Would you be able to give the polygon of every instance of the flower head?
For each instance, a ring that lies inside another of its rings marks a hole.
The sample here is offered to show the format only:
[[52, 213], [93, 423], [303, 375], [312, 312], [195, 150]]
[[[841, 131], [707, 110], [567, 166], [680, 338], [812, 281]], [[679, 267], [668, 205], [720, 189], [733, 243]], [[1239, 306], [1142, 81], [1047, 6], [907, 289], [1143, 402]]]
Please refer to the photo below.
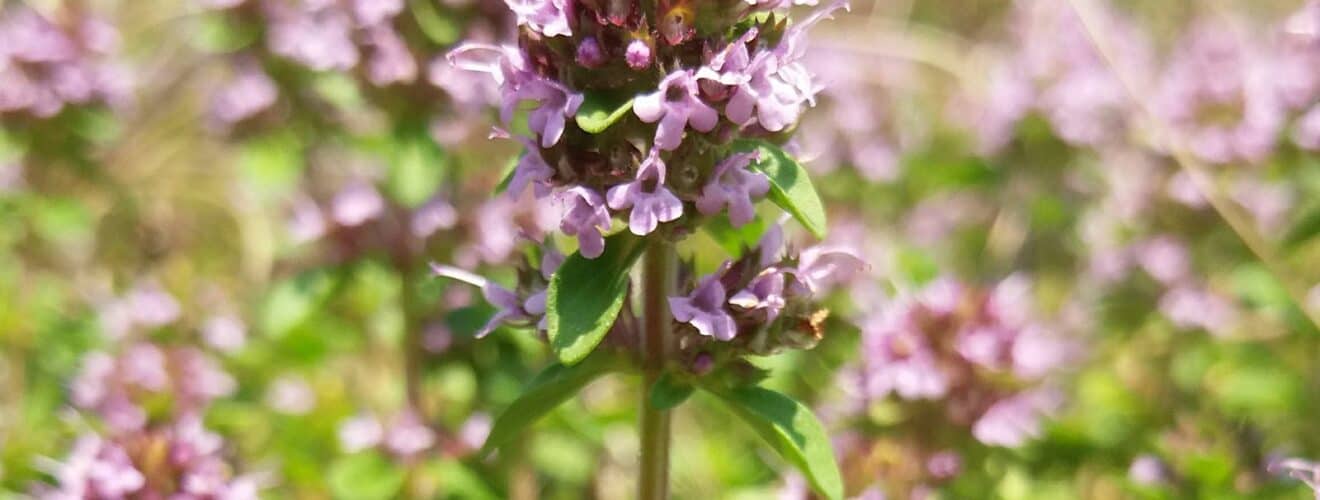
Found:
[[763, 173], [750, 171], [746, 167], [760, 155], [758, 151], [743, 153], [736, 153], [717, 164], [695, 205], [700, 212], [707, 215], [714, 215], [727, 206], [729, 211], [729, 219], [734, 227], [739, 227], [751, 221], [755, 215], [753, 199], [761, 197], [768, 193], [770, 186], [768, 180]]
[[726, 291], [720, 280], [723, 270], [703, 279], [689, 296], [683, 297], [669, 297], [669, 304], [674, 318], [680, 322], [690, 324], [702, 335], [725, 341], [733, 339], [738, 332], [733, 319], [724, 307], [726, 299]]
[[567, 207], [559, 228], [566, 234], [576, 237], [579, 241], [580, 253], [587, 258], [596, 258], [603, 253], [605, 241], [601, 231], [608, 230], [611, 224], [611, 219], [603, 198], [595, 191], [584, 186], [576, 186], [565, 191], [562, 195]]
[[610, 208], [617, 210], [632, 208], [629, 220], [629, 228], [635, 234], [641, 236], [648, 234], [655, 230], [659, 223], [672, 221], [680, 217], [683, 211], [682, 202], [665, 186], [666, 166], [659, 156], [659, 149], [653, 148], [648, 157], [639, 168], [634, 181], [612, 187], [607, 193], [607, 203]]
[[689, 123], [693, 129], [703, 132], [710, 132], [718, 124], [718, 114], [715, 109], [701, 100], [698, 82], [691, 70], [678, 70], [665, 77], [661, 82], [656, 92], [641, 95], [636, 98], [633, 109], [636, 115], [643, 121], [649, 123], [659, 122], [655, 138], [655, 147], [667, 151], [676, 149], [682, 141], [684, 130]]

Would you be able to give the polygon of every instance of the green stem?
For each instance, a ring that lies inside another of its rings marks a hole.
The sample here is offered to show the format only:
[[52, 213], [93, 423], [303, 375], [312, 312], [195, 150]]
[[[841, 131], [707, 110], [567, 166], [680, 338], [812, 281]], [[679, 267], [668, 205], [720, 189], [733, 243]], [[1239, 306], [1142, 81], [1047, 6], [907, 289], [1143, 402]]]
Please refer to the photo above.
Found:
[[668, 497], [668, 479], [671, 433], [669, 412], [652, 408], [649, 401], [650, 389], [662, 374], [665, 366], [671, 329], [670, 313], [667, 300], [674, 286], [677, 259], [673, 246], [667, 242], [654, 242], [647, 248], [644, 258], [642, 293], [643, 309], [643, 327], [641, 343], [643, 378], [644, 383], [641, 391], [640, 418], [640, 447], [639, 500], [660, 500]]

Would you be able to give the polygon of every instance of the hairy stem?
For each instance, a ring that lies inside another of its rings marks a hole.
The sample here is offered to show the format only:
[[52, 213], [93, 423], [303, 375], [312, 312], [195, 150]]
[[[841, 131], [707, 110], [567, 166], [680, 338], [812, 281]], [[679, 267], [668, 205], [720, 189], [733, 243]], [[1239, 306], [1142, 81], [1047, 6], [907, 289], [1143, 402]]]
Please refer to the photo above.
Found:
[[643, 385], [640, 404], [640, 448], [639, 499], [644, 500], [660, 500], [668, 497], [669, 455], [671, 436], [669, 411], [652, 409], [649, 400], [650, 389], [663, 372], [666, 360], [671, 329], [670, 313], [667, 300], [674, 286], [677, 256], [671, 243], [660, 241], [649, 244], [643, 259], [642, 293], [643, 309], [642, 353]]

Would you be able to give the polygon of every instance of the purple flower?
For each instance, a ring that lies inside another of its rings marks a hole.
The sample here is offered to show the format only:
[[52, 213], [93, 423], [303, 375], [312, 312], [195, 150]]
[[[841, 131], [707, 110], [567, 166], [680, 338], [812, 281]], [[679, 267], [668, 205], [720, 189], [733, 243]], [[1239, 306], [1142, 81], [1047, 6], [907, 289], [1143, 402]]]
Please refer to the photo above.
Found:
[[643, 70], [651, 65], [653, 61], [651, 47], [644, 41], [640, 39], [635, 39], [628, 44], [625, 53], [625, 60], [628, 66], [635, 70]]
[[255, 63], [243, 67], [236, 78], [218, 91], [212, 98], [210, 108], [211, 117], [222, 127], [227, 127], [256, 115], [274, 104], [278, 96], [278, 90], [272, 80]]
[[1199, 328], [1216, 335], [1223, 335], [1234, 325], [1238, 318], [1238, 311], [1231, 301], [1213, 292], [1190, 285], [1184, 285], [1170, 289], [1160, 298], [1159, 305], [1160, 312], [1177, 327], [1186, 329]]
[[599, 43], [595, 37], [587, 37], [579, 43], [576, 53], [576, 61], [581, 65], [588, 68], [595, 68], [600, 66], [606, 62], [606, 56]]
[[404, 4], [404, 0], [353, 0], [352, 5], [353, 11], [360, 25], [364, 27], [374, 26], [391, 19], [403, 11]]
[[1170, 475], [1167, 466], [1157, 457], [1146, 453], [1135, 458], [1129, 467], [1128, 474], [1129, 479], [1138, 484], [1149, 486], [1167, 483]]
[[1041, 421], [1042, 417], [1056, 410], [1059, 404], [1059, 396], [1049, 391], [1039, 390], [1013, 396], [995, 403], [974, 423], [972, 431], [977, 440], [990, 446], [1017, 447], [1042, 434]]
[[482, 328], [475, 333], [475, 338], [483, 338], [504, 323], [528, 322], [537, 319], [536, 315], [530, 313], [524, 308], [525, 301], [519, 297], [517, 293], [475, 274], [455, 267], [431, 264], [431, 268], [436, 275], [458, 280], [480, 288], [486, 301], [498, 309]]
[[739, 227], [751, 221], [756, 216], [752, 198], [759, 198], [769, 192], [770, 184], [764, 174], [747, 170], [747, 166], [754, 160], [759, 158], [759, 151], [737, 153], [718, 163], [715, 168], [696, 203], [698, 209], [702, 214], [711, 215], [718, 213], [727, 205], [729, 220], [734, 227]]
[[[563, 84], [544, 78], [539, 78], [527, 82], [518, 89], [515, 95], [517, 100], [534, 100], [540, 104], [528, 115], [528, 125], [530, 130], [537, 133], [541, 138], [541, 146], [549, 148], [558, 142], [565, 128], [567, 119], [574, 116], [584, 100], [583, 94], [574, 92]], [[510, 120], [506, 116], [505, 123]]]
[[940, 369], [930, 348], [912, 323], [913, 303], [909, 300], [893, 304], [877, 313], [863, 325], [863, 388], [866, 395], [875, 398], [883, 397], [892, 392], [905, 399], [932, 399], [944, 396], [949, 390], [948, 376]]
[[718, 114], [716, 110], [701, 100], [698, 82], [691, 71], [681, 70], [671, 73], [662, 80], [656, 92], [637, 96], [635, 100], [633, 110], [642, 121], [649, 123], [659, 122], [655, 139], [656, 147], [665, 151], [676, 149], [682, 141], [684, 128], [690, 123], [693, 128], [701, 132], [710, 132], [718, 124]]
[[584, 186], [576, 186], [563, 192], [561, 198], [567, 207], [559, 228], [566, 234], [578, 238], [580, 252], [585, 258], [594, 259], [603, 253], [605, 241], [602, 232], [610, 228], [611, 219], [603, 198], [595, 191]]
[[745, 70], [745, 79], [736, 85], [725, 111], [731, 121], [746, 126], [755, 122], [767, 131], [779, 132], [798, 119], [803, 104], [814, 104], [814, 97], [819, 88], [812, 80], [810, 73], [799, 61], [805, 53], [805, 31], [817, 23], [831, 17], [835, 10], [849, 7], [845, 0], [838, 0], [820, 9], [804, 20], [791, 26], [784, 34], [778, 46], [771, 50], [763, 50], [753, 55]]
[[367, 63], [367, 72], [368, 80], [373, 84], [380, 87], [396, 83], [411, 83], [416, 77], [418, 69], [416, 62], [402, 38], [391, 27], [382, 25], [370, 28], [367, 32], [368, 43], [376, 49]]
[[768, 324], [774, 321], [785, 306], [786, 302], [783, 295], [785, 284], [784, 274], [779, 270], [771, 268], [764, 271], [758, 275], [742, 290], [733, 295], [727, 303], [746, 310], [763, 311], [765, 315], [764, 322]]
[[802, 251], [797, 268], [792, 271], [796, 279], [813, 295], [822, 293], [834, 284], [857, 277], [860, 272], [866, 268], [866, 264], [850, 249], [827, 245], [817, 245]]
[[724, 268], [702, 280], [688, 297], [669, 297], [669, 303], [673, 316], [677, 321], [690, 324], [703, 336], [710, 336], [722, 341], [732, 340], [737, 333], [736, 325], [724, 306], [726, 299], [726, 291], [719, 278], [723, 275]]
[[417, 209], [412, 215], [410, 223], [410, 230], [414, 237], [421, 238], [427, 238], [438, 230], [454, 228], [458, 221], [458, 212], [446, 199], [439, 197], [435, 197]]
[[246, 344], [247, 329], [245, 324], [238, 317], [231, 315], [216, 315], [209, 318], [204, 322], [201, 328], [203, 339], [207, 345], [223, 353], [232, 353], [241, 349]]
[[374, 447], [380, 443], [384, 434], [384, 430], [379, 420], [374, 415], [363, 413], [346, 420], [339, 426], [338, 435], [341, 448], [348, 453], [353, 453]]
[[1305, 483], [1308, 487], [1314, 491], [1318, 500], [1320, 500], [1320, 464], [1306, 460], [1294, 458], [1285, 459], [1270, 467], [1272, 472], [1285, 472], [1291, 477]]
[[352, 69], [358, 63], [359, 53], [352, 39], [353, 22], [345, 13], [335, 9], [324, 9], [311, 12], [299, 10], [276, 10], [269, 29], [268, 45], [273, 53], [292, 59], [316, 71]]
[[643, 236], [654, 231], [660, 222], [669, 222], [677, 219], [682, 215], [683, 207], [682, 202], [665, 186], [666, 166], [659, 156], [659, 149], [653, 147], [648, 157], [640, 166], [634, 181], [612, 187], [608, 190], [606, 198], [609, 207], [616, 210], [632, 207], [629, 219], [629, 229], [636, 235]]
[[505, 0], [506, 5], [514, 12], [519, 26], [524, 26], [547, 37], [564, 36], [571, 36], [572, 32], [569, 24], [570, 0]]
[[356, 181], [335, 195], [332, 203], [331, 214], [334, 221], [339, 224], [346, 227], [356, 227], [380, 215], [385, 209], [384, 200], [376, 189], [371, 183], [363, 181]]
[[437, 440], [435, 434], [415, 412], [405, 411], [398, 415], [386, 430], [383, 439], [384, 446], [389, 451], [400, 457], [409, 457], [426, 450], [433, 446]]
[[509, 198], [515, 199], [522, 195], [528, 185], [532, 186], [534, 195], [538, 198], [548, 196], [551, 188], [550, 181], [555, 175], [554, 169], [545, 162], [538, 147], [529, 140], [519, 136], [518, 140], [524, 144], [526, 152], [519, 160], [515, 168], [513, 175], [508, 184], [506, 192]]
[[267, 389], [264, 402], [267, 406], [276, 412], [289, 415], [303, 415], [308, 413], [316, 406], [316, 395], [308, 383], [300, 377], [292, 375], [285, 375], [275, 379]]

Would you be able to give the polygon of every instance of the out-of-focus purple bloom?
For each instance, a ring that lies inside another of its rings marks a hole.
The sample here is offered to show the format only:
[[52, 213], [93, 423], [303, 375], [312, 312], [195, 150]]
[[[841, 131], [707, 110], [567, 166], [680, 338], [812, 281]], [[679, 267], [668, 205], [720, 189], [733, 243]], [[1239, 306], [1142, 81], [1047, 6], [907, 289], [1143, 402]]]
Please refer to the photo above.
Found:
[[718, 123], [718, 112], [713, 108], [701, 100], [698, 82], [691, 71], [680, 70], [671, 73], [662, 80], [656, 92], [637, 96], [634, 102], [633, 111], [643, 121], [649, 123], [659, 122], [655, 138], [655, 148], [668, 151], [676, 149], [682, 141], [684, 130], [689, 123], [693, 129], [702, 132], [710, 132]]
[[593, 68], [598, 67], [606, 62], [606, 56], [599, 43], [595, 37], [587, 37], [580, 42], [577, 48], [576, 55], [576, 61], [581, 65], [588, 68]]
[[585, 258], [594, 259], [603, 253], [605, 243], [602, 233], [611, 227], [611, 219], [603, 198], [596, 191], [584, 186], [576, 186], [562, 192], [562, 199], [567, 207], [559, 228], [566, 234], [577, 238], [579, 242], [579, 251]]
[[926, 467], [927, 471], [932, 477], [942, 480], [952, 478], [958, 475], [961, 471], [962, 462], [961, 457], [956, 451], [941, 451], [928, 458], [926, 462]]
[[246, 343], [247, 328], [241, 319], [232, 315], [223, 314], [210, 317], [206, 319], [201, 328], [203, 339], [207, 345], [223, 353], [233, 353], [243, 348]]
[[316, 405], [316, 395], [306, 381], [300, 377], [286, 374], [272, 381], [266, 392], [265, 401], [266, 405], [277, 412], [290, 415], [304, 415], [311, 411]]
[[468, 417], [467, 419], [458, 430], [458, 440], [471, 449], [479, 449], [486, 440], [492, 428], [493, 421], [488, 414], [477, 412]]
[[696, 203], [698, 210], [705, 215], [715, 215], [728, 206], [728, 217], [733, 227], [739, 227], [751, 221], [756, 216], [752, 199], [761, 197], [768, 193], [770, 185], [764, 174], [747, 170], [749, 164], [760, 157], [758, 151], [737, 153], [719, 162], [716, 166]]
[[522, 195], [529, 184], [533, 189], [533, 194], [538, 198], [547, 196], [550, 192], [551, 187], [549, 182], [555, 175], [554, 169], [546, 163], [540, 153], [540, 149], [529, 140], [521, 137], [517, 139], [525, 146], [525, 154], [520, 157], [507, 187], [506, 193], [512, 198], [516, 198]]
[[863, 368], [863, 389], [868, 397], [880, 398], [892, 392], [905, 399], [932, 399], [944, 396], [949, 389], [949, 379], [937, 364], [933, 352], [911, 323], [910, 306], [901, 302], [883, 310], [862, 325], [863, 336], [862, 349], [865, 364]]
[[539, 315], [533, 315], [524, 308], [525, 301], [514, 292], [495, 283], [467, 271], [449, 266], [431, 264], [433, 271], [436, 275], [458, 280], [480, 288], [486, 301], [497, 308], [497, 311], [480, 330], [475, 333], [475, 338], [482, 338], [504, 323], [515, 322], [523, 322], [538, 319]]
[[413, 236], [419, 238], [427, 238], [439, 230], [452, 228], [458, 223], [458, 214], [455, 208], [446, 199], [439, 197], [435, 197], [414, 211], [410, 223], [410, 229]]
[[614, 186], [607, 191], [606, 199], [610, 209], [621, 210], [631, 207], [629, 222], [630, 231], [636, 235], [643, 236], [655, 230], [659, 223], [677, 220], [683, 213], [683, 203], [665, 186], [666, 166], [659, 156], [659, 147], [653, 147], [649, 155], [639, 168], [634, 181]]
[[1237, 310], [1231, 301], [1210, 291], [1190, 285], [1183, 285], [1168, 290], [1159, 301], [1159, 309], [1174, 325], [1183, 328], [1198, 328], [1203, 329], [1215, 335], [1224, 335], [1236, 323], [1238, 315]]
[[1137, 484], [1148, 486], [1160, 485], [1169, 482], [1170, 472], [1164, 462], [1154, 455], [1144, 454], [1135, 458], [1130, 465], [1128, 472], [1128, 476], [1130, 480]]
[[435, 434], [416, 413], [409, 410], [403, 412], [396, 416], [385, 431], [383, 443], [387, 450], [401, 457], [411, 457], [432, 447], [436, 441]]
[[1042, 434], [1041, 421], [1043, 417], [1056, 411], [1060, 403], [1058, 394], [1042, 390], [1019, 394], [1000, 401], [991, 406], [973, 425], [972, 431], [977, 440], [991, 446], [1017, 447]]
[[273, 53], [286, 57], [317, 71], [337, 70], [342, 71], [351, 69], [357, 65], [360, 55], [352, 37], [353, 23], [348, 14], [338, 9], [330, 8], [311, 10], [304, 8], [281, 6], [265, 2], [271, 22], [268, 32], [268, 46]]
[[385, 203], [380, 194], [370, 182], [362, 181], [355, 181], [335, 195], [331, 207], [331, 217], [337, 224], [347, 227], [356, 227], [380, 215], [385, 210]]
[[831, 245], [818, 245], [806, 249], [801, 252], [798, 265], [792, 272], [798, 282], [802, 284], [809, 293], [817, 295], [823, 293], [835, 284], [856, 278], [866, 265], [852, 249]]
[[271, 107], [278, 97], [278, 90], [273, 81], [256, 64], [243, 66], [237, 77], [214, 94], [210, 106], [211, 118], [221, 127], [227, 127], [252, 117]]
[[325, 234], [326, 228], [326, 222], [319, 206], [309, 198], [299, 197], [293, 204], [287, 226], [287, 230], [292, 241], [296, 244], [305, 243], [319, 238]]
[[368, 81], [377, 86], [385, 86], [397, 83], [410, 83], [416, 78], [418, 69], [417, 63], [402, 38], [389, 26], [377, 26], [369, 29], [366, 34], [368, 43], [375, 49], [367, 62], [367, 68]]
[[725, 270], [721, 269], [702, 280], [689, 296], [683, 297], [672, 297], [668, 299], [673, 316], [677, 321], [692, 325], [701, 335], [713, 337], [718, 340], [727, 341], [733, 339], [738, 332], [733, 319], [725, 308], [726, 292], [720, 278]]
[[1187, 148], [1202, 160], [1218, 164], [1240, 161], [1255, 163], [1262, 161], [1273, 149], [1283, 124], [1283, 106], [1268, 74], [1268, 66], [1255, 47], [1234, 36], [1235, 30], [1208, 23], [1195, 26], [1182, 42], [1156, 91], [1155, 99], [1157, 112], [1169, 123]]
[[129, 305], [134, 323], [149, 328], [158, 328], [172, 323], [178, 319], [181, 313], [181, 307], [172, 295], [157, 284], [152, 282], [144, 282], [131, 291], [125, 299]]
[[572, 35], [568, 17], [570, 11], [569, 0], [505, 0], [506, 4], [517, 18], [518, 25], [524, 26], [547, 37], [568, 36]]
[[650, 46], [643, 40], [637, 39], [629, 43], [625, 50], [625, 61], [628, 66], [635, 70], [641, 70], [650, 67], [653, 61], [652, 50]]
[[1320, 500], [1320, 464], [1311, 461], [1295, 458], [1291, 458], [1282, 460], [1270, 467], [1271, 471], [1277, 473], [1286, 473], [1288, 476], [1303, 482], [1315, 492], [1317, 500]]
[[383, 438], [384, 430], [379, 420], [373, 415], [364, 413], [353, 417], [339, 425], [338, 436], [341, 448], [348, 453], [353, 453], [377, 446]]
[[375, 26], [381, 23], [389, 20], [398, 15], [404, 9], [404, 0], [352, 0], [352, 5], [353, 11], [358, 21], [361, 26]]
[[1190, 270], [1190, 257], [1186, 248], [1182, 243], [1170, 236], [1159, 236], [1135, 247], [1136, 260], [1149, 275], [1164, 284], [1171, 285], [1180, 282], [1189, 276]]
[[976, 152], [983, 156], [991, 156], [1003, 150], [1013, 138], [1017, 125], [1030, 111], [1035, 96], [1029, 80], [1019, 69], [1007, 62], [1001, 62], [990, 69], [982, 86], [956, 96], [948, 109], [954, 120], [965, 125], [976, 137]]

